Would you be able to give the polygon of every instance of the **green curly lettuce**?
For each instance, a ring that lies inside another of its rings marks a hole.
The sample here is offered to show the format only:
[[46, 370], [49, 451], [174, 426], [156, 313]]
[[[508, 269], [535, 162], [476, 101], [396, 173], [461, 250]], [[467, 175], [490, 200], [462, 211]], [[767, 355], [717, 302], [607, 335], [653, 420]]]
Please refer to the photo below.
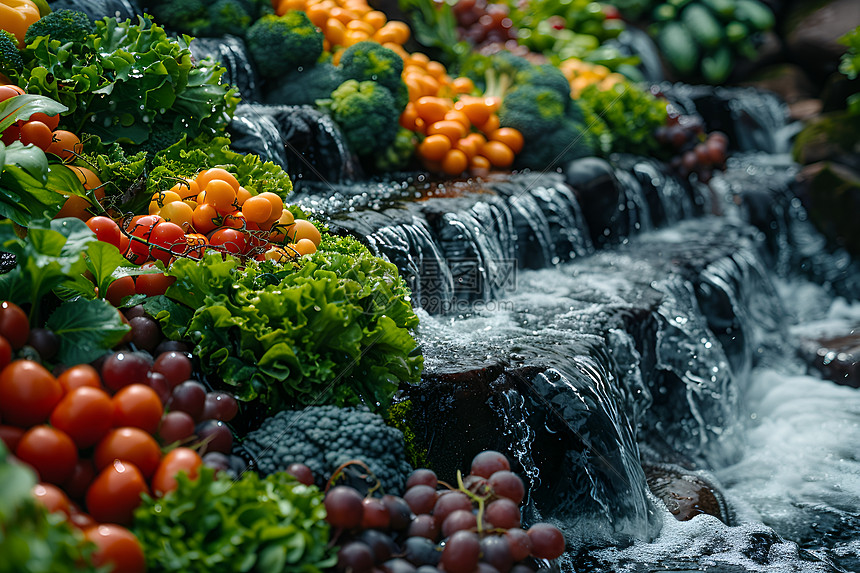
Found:
[[355, 239], [325, 235], [317, 253], [300, 258], [292, 267], [285, 268], [271, 262], [248, 262], [243, 269], [235, 258], [210, 252], [200, 261], [185, 259], [176, 261], [167, 273], [178, 278], [166, 293], [167, 297], [195, 310], [189, 324], [176, 326], [174, 313], [159, 317], [166, 332], [183, 332], [195, 345], [195, 352], [207, 374], [218, 376], [240, 399], [260, 401], [270, 412], [312, 404], [355, 405], [363, 403], [373, 410], [387, 407], [401, 382], [419, 382], [423, 359], [410, 332], [419, 323], [409, 301], [410, 292], [393, 264], [374, 256]]
[[136, 22], [106, 18], [95, 23], [96, 31], [81, 42], [64, 42], [44, 36], [37, 37], [22, 52], [25, 69], [11, 78], [30, 93], [47, 95], [70, 108], [63, 115], [61, 124], [76, 133], [94, 133], [105, 143], [117, 141], [140, 145], [147, 141], [156, 123], [184, 130], [191, 137], [223, 131], [239, 101], [236, 90], [220, 82], [225, 68], [209, 59], [193, 62], [189, 45], [191, 37], [171, 38], [147, 16], [139, 16]]
[[336, 563], [334, 549], [328, 545], [329, 527], [325, 520], [323, 496], [315, 486], [304, 486], [287, 473], [275, 473], [261, 480], [255, 472], [248, 472], [235, 481], [222, 472], [216, 477], [213, 469], [202, 466], [197, 480], [190, 480], [184, 472], [177, 476], [178, 488], [158, 499], [143, 495], [143, 502], [135, 512], [134, 531], [144, 548], [149, 572], [213, 573], [227, 571], [248, 571], [274, 573], [318, 573]]
[[[660, 153], [660, 144], [654, 136], [656, 130], [661, 126], [665, 125], [667, 117], [667, 101], [659, 98], [629, 82], [623, 82], [607, 90], [602, 90], [595, 84], [584, 89], [579, 98], [592, 115], [601, 119], [612, 136], [612, 152], [644, 154]], [[607, 132], [601, 124], [594, 134], [601, 138]]]

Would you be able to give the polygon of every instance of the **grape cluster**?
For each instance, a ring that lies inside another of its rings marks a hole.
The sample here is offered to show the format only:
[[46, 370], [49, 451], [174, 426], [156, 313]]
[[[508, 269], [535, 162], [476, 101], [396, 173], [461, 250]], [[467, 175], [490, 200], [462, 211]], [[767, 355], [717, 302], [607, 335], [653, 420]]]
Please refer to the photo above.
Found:
[[711, 178], [714, 170], [724, 169], [727, 156], [728, 138], [724, 133], [717, 131], [706, 133], [704, 123], [700, 116], [680, 114], [670, 107], [667, 117], [666, 125], [658, 129], [655, 135], [658, 142], [664, 146], [673, 150], [672, 166], [684, 178], [695, 172], [700, 181], [707, 183]]
[[[165, 342], [156, 347], [164, 351], [157, 352], [154, 360], [149, 353], [138, 351], [119, 351], [107, 356], [100, 364], [100, 371], [103, 382], [109, 389], [116, 390], [133, 383], [145, 384], [154, 390], [165, 407], [165, 411], [158, 426], [156, 437], [163, 446], [179, 444], [194, 447], [201, 455], [204, 463], [217, 469], [237, 473], [244, 471], [245, 463], [240, 457], [230, 455], [233, 448], [233, 433], [227, 425], [238, 414], [239, 406], [235, 397], [224, 392], [210, 391], [199, 381], [193, 378], [193, 364], [187, 353], [170, 349], [172, 344]], [[155, 322], [144, 314], [143, 319]]]
[[522, 480], [511, 471], [509, 461], [499, 452], [485, 451], [473, 458], [470, 474], [463, 479], [458, 473], [459, 488], [441, 487], [433, 470], [424, 469], [414, 470], [407, 482], [407, 490], [403, 496], [365, 497], [352, 487], [340, 485], [328, 490], [325, 500], [328, 522], [337, 529], [339, 549], [337, 570], [358, 573], [382, 570], [388, 573], [431, 573], [441, 571], [449, 573], [527, 573], [540, 569], [539, 559], [555, 559], [563, 553], [565, 546], [562, 532], [550, 524], [538, 523], [527, 529], [522, 529], [519, 505], [526, 493]]
[[453, 12], [457, 21], [459, 37], [479, 48], [492, 44], [502, 44], [511, 47], [517, 46], [517, 32], [509, 15], [510, 8], [507, 4], [489, 3], [485, 0], [459, 0], [453, 7]]

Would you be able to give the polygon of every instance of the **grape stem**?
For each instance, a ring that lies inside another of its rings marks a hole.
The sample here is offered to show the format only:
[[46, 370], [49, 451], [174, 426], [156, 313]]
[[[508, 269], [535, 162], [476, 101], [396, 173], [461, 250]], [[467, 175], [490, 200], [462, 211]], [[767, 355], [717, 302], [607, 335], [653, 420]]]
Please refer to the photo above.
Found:
[[477, 524], [477, 532], [482, 533], [484, 529], [483, 524], [484, 506], [484, 502], [493, 495], [492, 489], [486, 496], [480, 496], [465, 487], [463, 480], [461, 471], [457, 469], [457, 475], [458, 489], [467, 495], [472, 500], [478, 504], [478, 509], [476, 518]]

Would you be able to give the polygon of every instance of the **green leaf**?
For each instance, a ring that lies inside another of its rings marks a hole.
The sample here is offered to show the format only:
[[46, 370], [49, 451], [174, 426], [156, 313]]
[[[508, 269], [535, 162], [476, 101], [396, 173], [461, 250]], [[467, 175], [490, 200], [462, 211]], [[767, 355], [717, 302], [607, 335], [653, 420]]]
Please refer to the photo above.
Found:
[[2, 132], [16, 122], [20, 120], [27, 121], [33, 114], [41, 112], [51, 116], [67, 111], [68, 107], [50, 98], [40, 95], [26, 94], [12, 97], [0, 103], [0, 132]]
[[104, 296], [109, 286], [115, 279], [113, 274], [116, 269], [128, 262], [115, 245], [100, 241], [96, 241], [88, 246], [86, 254], [86, 261], [87, 269], [92, 273], [99, 293]]
[[194, 314], [194, 310], [183, 304], [179, 304], [162, 295], [152, 296], [143, 301], [144, 310], [161, 324], [162, 333], [168, 338], [172, 340], [180, 340], [185, 336]]
[[103, 299], [89, 300], [80, 299], [64, 303], [51, 316], [45, 325], [60, 338], [60, 349], [56, 359], [60, 362], [67, 364], [89, 363], [106, 353], [122, 339], [129, 329], [122, 321], [116, 308]]
[[6, 147], [6, 154], [4, 166], [14, 165], [21, 168], [38, 181], [43, 184], [47, 181], [48, 167], [47, 157], [43, 151], [34, 145], [25, 145], [19, 141], [17, 141]]

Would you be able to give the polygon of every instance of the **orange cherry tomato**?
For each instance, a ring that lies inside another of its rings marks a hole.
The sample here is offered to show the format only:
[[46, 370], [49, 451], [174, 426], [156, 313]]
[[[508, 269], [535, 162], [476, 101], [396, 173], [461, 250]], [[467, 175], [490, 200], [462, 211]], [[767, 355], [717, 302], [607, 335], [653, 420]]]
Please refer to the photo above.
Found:
[[82, 146], [79, 138], [74, 133], [64, 130], [55, 130], [52, 134], [52, 142], [47, 151], [59, 157], [64, 160], [67, 160], [82, 152]]
[[269, 220], [272, 214], [273, 208], [273, 204], [265, 197], [256, 196], [246, 200], [242, 207], [242, 212], [246, 220], [257, 223], [263, 223]]
[[432, 96], [421, 96], [415, 102], [415, 108], [419, 117], [425, 121], [428, 125], [444, 119], [445, 115], [452, 107], [450, 100]]
[[419, 153], [422, 157], [431, 161], [437, 161], [441, 160], [452, 146], [451, 140], [447, 136], [440, 134], [428, 135], [421, 143], [418, 148]]
[[490, 161], [485, 157], [481, 155], [477, 155], [470, 160], [470, 170], [472, 175], [478, 177], [486, 176], [489, 172], [491, 167]]
[[442, 120], [429, 125], [426, 132], [428, 136], [436, 134], [441, 134], [446, 136], [451, 141], [452, 145], [462, 138], [466, 136], [467, 132], [467, 128], [461, 123], [457, 121], [447, 120]]
[[500, 121], [498, 115], [494, 113], [492, 113], [487, 120], [487, 121], [482, 124], [479, 124], [478, 127], [484, 134], [489, 134], [499, 129]]
[[462, 174], [468, 166], [469, 160], [466, 154], [462, 150], [456, 149], [450, 149], [443, 158], [441, 164], [443, 172], [448, 175], [455, 176]]
[[506, 127], [502, 127], [490, 133], [489, 138], [490, 140], [502, 142], [512, 150], [514, 154], [518, 154], [522, 149], [524, 142], [522, 134], [517, 129]]
[[510, 147], [499, 141], [489, 141], [484, 144], [481, 152], [490, 162], [495, 167], [499, 167], [503, 168], [508, 167], [513, 163], [514, 158], [514, 154]]
[[20, 140], [25, 145], [32, 144], [43, 151], [47, 151], [52, 142], [52, 132], [49, 126], [39, 121], [35, 121], [31, 119], [22, 126], [20, 132]]
[[444, 120], [447, 121], [454, 121], [462, 124], [467, 130], [472, 126], [471, 122], [466, 114], [461, 111], [457, 110], [451, 110], [446, 113]]
[[220, 223], [220, 218], [218, 213], [213, 206], [207, 203], [201, 203], [193, 210], [192, 217], [192, 224], [194, 229], [199, 233], [206, 234], [217, 228]]
[[234, 175], [222, 168], [213, 168], [200, 172], [195, 179], [200, 189], [205, 189], [211, 181], [216, 180], [227, 182], [233, 189], [234, 195], [237, 191], [238, 193], [239, 183]]
[[319, 231], [310, 221], [302, 219], [297, 219], [291, 229], [290, 228], [289, 234], [293, 241], [297, 243], [303, 239], [308, 239], [313, 242], [316, 247], [321, 243], [321, 235]]
[[454, 110], [462, 111], [469, 119], [473, 125], [480, 126], [484, 124], [488, 119], [493, 111], [491, 107], [487, 105], [486, 98], [469, 96], [463, 95], [454, 105]]
[[451, 83], [451, 87], [454, 93], [459, 94], [468, 94], [475, 90], [474, 82], [470, 78], [461, 76], [453, 79]]

